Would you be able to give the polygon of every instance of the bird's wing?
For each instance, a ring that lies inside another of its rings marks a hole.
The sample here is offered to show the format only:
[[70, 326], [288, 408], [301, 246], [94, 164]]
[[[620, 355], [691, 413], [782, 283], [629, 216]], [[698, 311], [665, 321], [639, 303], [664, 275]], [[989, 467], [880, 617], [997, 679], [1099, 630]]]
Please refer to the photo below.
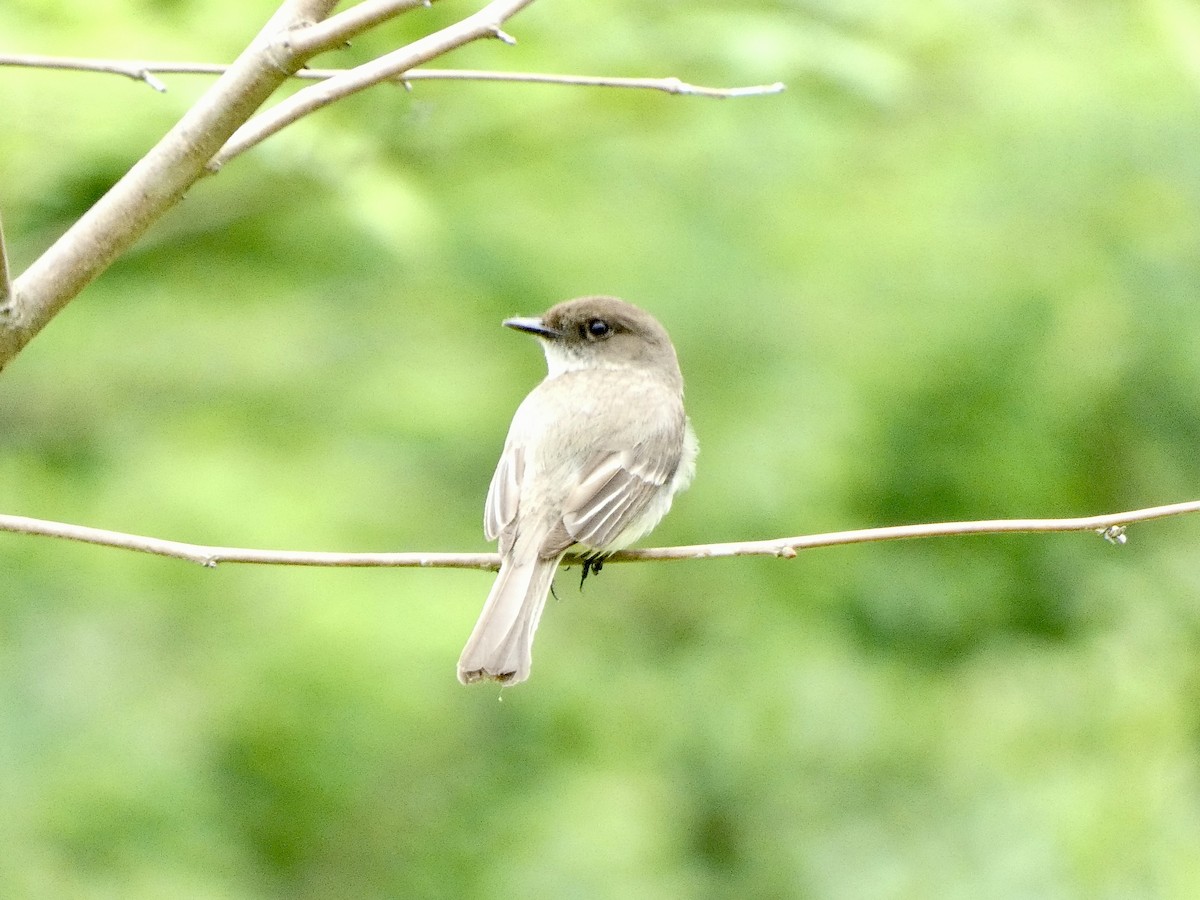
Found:
[[497, 539], [515, 519], [518, 511], [519, 492], [524, 470], [524, 453], [521, 447], [505, 447], [489, 487], [485, 503], [484, 518], [484, 535], [489, 541]]
[[630, 450], [608, 452], [597, 459], [566, 499], [559, 537], [563, 530], [574, 541], [596, 549], [604, 549], [613, 543], [638, 518], [658, 492], [673, 476], [677, 460], [669, 454], [640, 455]]

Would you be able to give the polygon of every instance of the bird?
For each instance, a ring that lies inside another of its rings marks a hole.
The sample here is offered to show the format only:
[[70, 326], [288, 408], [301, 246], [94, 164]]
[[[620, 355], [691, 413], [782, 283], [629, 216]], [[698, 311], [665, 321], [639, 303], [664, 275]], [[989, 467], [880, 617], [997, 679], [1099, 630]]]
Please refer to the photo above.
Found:
[[559, 564], [568, 550], [585, 556], [583, 576], [599, 570], [605, 556], [646, 536], [670, 509], [674, 496], [693, 480], [698, 443], [683, 403], [684, 383], [674, 348], [665, 329], [651, 314], [614, 296], [587, 296], [558, 303], [539, 317], [507, 318], [502, 324], [539, 339], [547, 361], [547, 375], [522, 401], [515, 413], [484, 504], [485, 538], [497, 541], [501, 560], [497, 576], [458, 662], [457, 677], [464, 685], [486, 680], [512, 686], [529, 678], [534, 636]]

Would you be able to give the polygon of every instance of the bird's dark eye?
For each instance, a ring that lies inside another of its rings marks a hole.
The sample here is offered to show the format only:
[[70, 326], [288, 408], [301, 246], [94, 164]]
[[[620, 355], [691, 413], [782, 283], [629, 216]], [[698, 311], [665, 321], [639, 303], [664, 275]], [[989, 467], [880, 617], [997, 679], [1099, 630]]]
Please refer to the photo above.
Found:
[[602, 339], [608, 336], [612, 330], [610, 325], [605, 321], [601, 319], [590, 319], [584, 326], [585, 337], [595, 340]]

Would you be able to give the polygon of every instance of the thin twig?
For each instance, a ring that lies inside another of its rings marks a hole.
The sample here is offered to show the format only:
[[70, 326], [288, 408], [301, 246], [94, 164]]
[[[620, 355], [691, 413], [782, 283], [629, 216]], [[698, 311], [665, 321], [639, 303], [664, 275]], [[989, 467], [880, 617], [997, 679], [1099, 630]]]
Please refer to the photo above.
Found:
[[482, 38], [506, 36], [500, 27], [511, 17], [530, 4], [534, 0], [492, 0], [477, 12], [453, 24], [389, 53], [319, 83], [303, 89], [245, 123], [210, 161], [208, 168], [213, 171], [299, 119], [340, 99], [396, 77], [404, 72], [454, 49]]
[[[719, 88], [690, 84], [675, 77], [653, 78], [600, 76], [483, 70], [413, 68], [385, 80], [403, 83], [427, 80], [452, 80], [487, 81], [652, 90], [673, 94], [717, 98], [734, 98], [779, 93], [786, 88], [782, 82], [759, 85]], [[0, 65], [38, 67], [115, 74], [156, 85], [162, 85], [155, 75], [183, 74], [220, 75], [226, 70], [225, 64], [173, 61], [148, 61], [0, 55]], [[291, 76], [298, 79], [322, 81], [341, 76], [352, 70], [341, 68], [304, 68]]]
[[[286, 31], [282, 41], [293, 56], [306, 58], [344, 44], [354, 37], [412, 9], [429, 7], [434, 0], [364, 0], [351, 8], [325, 19]], [[222, 74], [227, 67], [219, 64], [180, 63], [62, 57], [34, 54], [0, 54], [0, 66], [72, 70], [116, 74], [147, 83], [156, 90], [165, 93], [166, 87], [154, 74]]]
[[310, 56], [345, 45], [351, 38], [415, 8], [428, 8], [434, 0], [364, 0], [354, 6], [326, 19], [292, 31], [285, 40], [291, 52], [305, 56]]
[[661, 91], [669, 94], [697, 96], [722, 99], [775, 94], [785, 90], [785, 83], [777, 82], [769, 84], [722, 88], [706, 87], [685, 82], [676, 77], [646, 78], [493, 71], [454, 69], [423, 69], [417, 68], [401, 74], [392, 80], [404, 83], [421, 80], [462, 80], [512, 82]]
[[250, 549], [201, 545], [18, 516], [0, 515], [0, 531], [52, 537], [191, 561], [209, 567], [214, 567], [219, 563], [230, 563], [330, 567], [429, 567], [495, 569], [500, 564], [496, 553], [463, 554], [459, 553], [346, 553]]
[[1009, 519], [904, 525], [826, 533], [770, 540], [699, 545], [626, 551], [612, 556], [610, 561], [657, 560], [674, 560], [747, 556], [795, 557], [798, 551], [823, 547], [923, 538], [1009, 533], [1094, 532], [1115, 544], [1126, 543], [1125, 527], [1135, 523], [1200, 512], [1200, 499], [1125, 512], [1085, 517], [1029, 519]]
[[[907, 525], [836, 532], [761, 541], [723, 543], [620, 551], [607, 559], [611, 562], [700, 559], [752, 556], [795, 557], [800, 550], [852, 544], [922, 538], [1006, 533], [1094, 532], [1115, 544], [1125, 544], [1127, 526], [1137, 523], [1200, 512], [1200, 500], [1117, 513], [1077, 518], [1016, 519]], [[403, 553], [346, 553], [251, 549], [200, 545], [11, 515], [0, 515], [0, 531], [60, 538], [191, 561], [213, 568], [219, 563], [233, 563], [333, 567], [412, 567], [498, 569], [499, 557], [494, 553], [407, 552]]]
[[167, 73], [185, 72], [212, 74], [223, 74], [227, 66], [211, 66], [203, 69], [194, 64], [181, 64], [184, 68], [177, 68], [172, 65], [161, 67], [155, 63], [126, 60], [94, 59], [70, 57], [59, 57], [31, 54], [0, 54], [0, 66], [61, 70], [82, 71], [115, 74], [146, 83], [159, 92], [166, 92], [166, 85], [154, 76], [154, 72]]

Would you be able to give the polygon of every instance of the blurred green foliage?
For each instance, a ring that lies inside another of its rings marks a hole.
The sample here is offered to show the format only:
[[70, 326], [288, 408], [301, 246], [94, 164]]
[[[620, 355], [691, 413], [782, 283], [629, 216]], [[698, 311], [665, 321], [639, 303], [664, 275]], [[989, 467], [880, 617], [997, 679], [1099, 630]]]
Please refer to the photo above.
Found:
[[[614, 292], [655, 311], [676, 339], [702, 448], [698, 480], [655, 534], [654, 543], [730, 540], [910, 521], [1096, 513], [1197, 497], [1200, 475], [1200, 13], [1193, 2], [764, 0], [534, 5], [510, 24], [521, 45], [475, 44], [445, 61], [452, 66], [678, 77], [715, 86], [787, 80], [785, 95], [725, 102], [561, 87], [426, 82], [362, 95], [300, 123], [210, 179], [52, 323], [5, 372], [0, 400], [0, 510], [205, 543], [343, 550], [482, 549], [481, 502], [512, 410], [543, 371], [537, 348], [497, 323], [579, 293]], [[581, 596], [569, 571], [541, 628], [532, 682], [512, 691], [458, 686], [453, 665], [490, 584], [486, 573], [202, 568], [122, 552], [0, 534], [0, 896], [27, 898], [499, 897], [1188, 898], [1200, 895], [1200, 568], [1195, 520], [1139, 525], [1121, 549], [1086, 535], [982, 537], [812, 551], [791, 562], [755, 559], [612, 567]], [[117, 77], [0, 69], [0, 199], [14, 267], [26, 265], [157, 139], [209, 82], [176, 75], [166, 96]], [[271, 12], [273, 1], [9, 0], [0, 9], [3, 50], [132, 58], [231, 59]], [[472, 8], [447, 0], [367, 36], [328, 62], [360, 60]]]

